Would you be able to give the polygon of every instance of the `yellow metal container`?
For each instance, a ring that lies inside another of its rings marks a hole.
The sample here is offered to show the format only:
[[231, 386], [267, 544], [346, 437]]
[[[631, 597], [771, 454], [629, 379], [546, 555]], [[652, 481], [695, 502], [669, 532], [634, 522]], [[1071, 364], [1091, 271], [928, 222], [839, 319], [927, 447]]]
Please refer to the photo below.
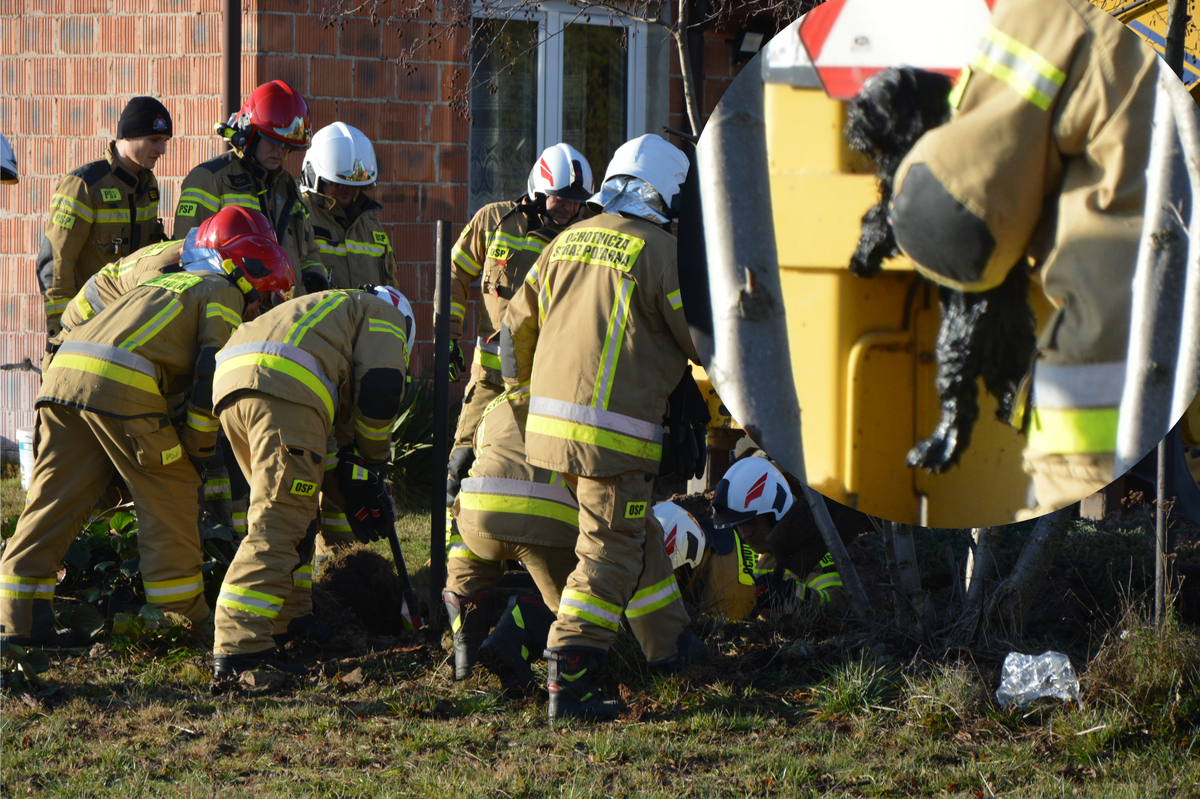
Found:
[[[1125, 0], [1090, 0], [1094, 5], [1116, 15], [1119, 20], [1144, 39], [1162, 56], [1165, 48], [1165, 39], [1168, 28], [1168, 0], [1151, 0], [1144, 2]], [[1184, 81], [1193, 97], [1200, 103], [1200, 57], [1200, 29], [1190, 23], [1185, 38]]]
[[995, 403], [980, 386], [980, 416], [970, 447], [959, 466], [937, 477], [905, 466], [907, 450], [932, 432], [939, 418], [934, 347], [940, 318], [935, 287], [918, 277], [907, 259], [890, 260], [881, 274], [869, 280], [852, 276], [847, 268], [859, 237], [861, 217], [877, 199], [877, 184], [871, 164], [847, 148], [842, 136], [847, 106], [817, 89], [768, 82], [764, 96], [774, 222], [786, 306], [794, 378], [801, 407], [808, 483], [830, 498], [893, 521], [944, 527], [971, 526], [986, 518], [1000, 524], [1027, 505], [1028, 480], [1021, 468], [1022, 436], [995, 419]]

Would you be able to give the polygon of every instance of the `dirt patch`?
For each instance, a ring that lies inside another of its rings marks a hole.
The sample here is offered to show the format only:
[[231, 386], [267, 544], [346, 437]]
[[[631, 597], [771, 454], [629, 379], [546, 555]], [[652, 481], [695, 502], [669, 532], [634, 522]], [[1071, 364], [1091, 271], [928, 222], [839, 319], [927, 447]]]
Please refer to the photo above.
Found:
[[314, 587], [314, 601], [318, 615], [337, 630], [337, 625], [351, 622], [371, 633], [383, 635], [397, 634], [405, 630], [402, 608], [402, 584], [391, 561], [362, 546], [344, 550], [325, 565], [320, 580]]

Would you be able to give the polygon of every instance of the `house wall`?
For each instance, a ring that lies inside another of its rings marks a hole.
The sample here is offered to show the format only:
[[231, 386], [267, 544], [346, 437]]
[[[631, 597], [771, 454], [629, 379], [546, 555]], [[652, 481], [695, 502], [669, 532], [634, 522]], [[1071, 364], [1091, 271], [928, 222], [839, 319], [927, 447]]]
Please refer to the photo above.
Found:
[[[155, 171], [161, 186], [160, 213], [169, 232], [182, 179], [192, 167], [223, 152], [224, 146], [212, 133], [212, 125], [221, 120], [220, 0], [0, 0], [0, 128], [14, 147], [21, 175], [19, 185], [0, 187], [0, 365], [40, 362], [44, 347], [44, 319], [33, 264], [56, 180], [71, 169], [102, 156], [128, 98], [144, 94], [159, 97], [172, 113], [175, 135]], [[372, 194], [385, 206], [383, 218], [399, 264], [401, 290], [412, 300], [420, 334], [411, 367], [419, 375], [431, 357], [435, 220], [451, 220], [453, 236], [465, 222], [467, 125], [443, 100], [456, 65], [450, 58], [462, 50], [462, 40], [430, 50], [436, 58], [400, 68], [397, 61], [403, 41], [419, 32], [421, 23], [385, 26], [364, 17], [350, 17], [338, 28], [320, 18], [326, 0], [243, 0], [241, 89], [244, 96], [262, 82], [282, 77], [308, 98], [314, 127], [340, 120], [361, 128], [375, 142], [381, 177]], [[16, 428], [32, 425], [39, 377], [27, 371], [0, 371], [0, 456], [14, 457]], [[303, 154], [290, 155], [287, 168], [298, 175]]]

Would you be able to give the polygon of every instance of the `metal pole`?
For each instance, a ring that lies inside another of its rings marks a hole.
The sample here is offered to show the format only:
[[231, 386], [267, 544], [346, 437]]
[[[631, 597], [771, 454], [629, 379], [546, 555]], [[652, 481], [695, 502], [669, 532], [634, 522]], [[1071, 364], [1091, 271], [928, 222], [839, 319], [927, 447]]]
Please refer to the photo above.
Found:
[[446, 531], [445, 478], [448, 460], [449, 349], [450, 345], [450, 280], [452, 235], [449, 221], [439, 220], [436, 224], [437, 247], [436, 261], [434, 357], [434, 393], [433, 476], [431, 489], [430, 610], [429, 623], [436, 633], [440, 633], [443, 614], [441, 597], [446, 581]]
[[1157, 499], [1155, 520], [1156, 530], [1155, 565], [1155, 625], [1160, 627], [1164, 619], [1165, 601], [1165, 563], [1166, 535], [1165, 512], [1167, 444], [1165, 440], [1159, 443], [1157, 453]]
[[240, 0], [224, 0], [221, 21], [221, 33], [223, 69], [222, 88], [224, 115], [221, 121], [225, 121], [233, 114], [239, 111], [241, 106], [241, 4]]

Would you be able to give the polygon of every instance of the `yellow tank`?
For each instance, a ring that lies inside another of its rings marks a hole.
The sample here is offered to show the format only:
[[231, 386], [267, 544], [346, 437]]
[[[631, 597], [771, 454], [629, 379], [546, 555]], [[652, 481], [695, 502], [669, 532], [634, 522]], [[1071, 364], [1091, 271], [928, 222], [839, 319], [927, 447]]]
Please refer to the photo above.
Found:
[[[1151, 45], [1161, 56], [1164, 52], [1168, 23], [1168, 0], [1090, 0], [1094, 5], [1110, 12]], [[1192, 96], [1200, 103], [1200, 54], [1200, 30], [1193, 24], [1188, 26], [1185, 39], [1184, 82]]]

